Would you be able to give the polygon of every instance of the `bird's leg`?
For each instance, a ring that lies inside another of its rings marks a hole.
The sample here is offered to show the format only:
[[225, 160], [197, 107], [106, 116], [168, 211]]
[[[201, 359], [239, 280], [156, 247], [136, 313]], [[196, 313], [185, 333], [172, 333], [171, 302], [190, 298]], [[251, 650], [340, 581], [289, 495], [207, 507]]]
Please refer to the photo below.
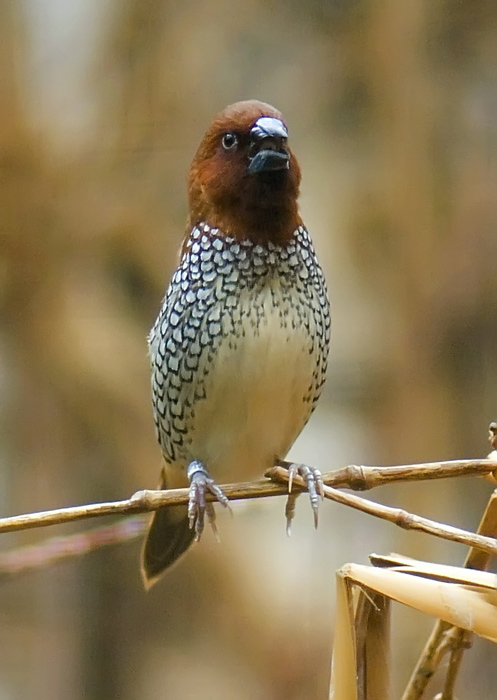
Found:
[[212, 504], [206, 502], [206, 493], [211, 492], [224, 507], [229, 507], [229, 503], [228, 499], [221, 489], [210, 476], [206, 468], [202, 462], [195, 460], [188, 465], [187, 474], [190, 484], [188, 511], [189, 525], [191, 529], [195, 528], [195, 541], [199, 541], [204, 528], [204, 520], [205, 514], [217, 538], [217, 530], [215, 522], [215, 512]]
[[319, 499], [324, 499], [323, 479], [321, 473], [318, 469], [304, 465], [282, 461], [277, 461], [277, 466], [281, 466], [288, 470], [289, 477], [288, 486], [289, 495], [286, 508], [287, 526], [287, 533], [290, 534], [292, 520], [294, 515], [295, 503], [298, 493], [292, 492], [292, 486], [294, 477], [298, 475], [305, 481], [309, 495], [314, 517], [314, 524], [317, 529], [318, 523]]

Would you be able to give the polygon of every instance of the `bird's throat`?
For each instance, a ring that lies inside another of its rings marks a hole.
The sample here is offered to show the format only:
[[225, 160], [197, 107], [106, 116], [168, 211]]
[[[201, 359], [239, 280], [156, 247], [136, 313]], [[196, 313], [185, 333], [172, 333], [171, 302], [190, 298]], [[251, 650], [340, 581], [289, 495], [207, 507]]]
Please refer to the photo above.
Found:
[[194, 226], [203, 221], [213, 229], [217, 229], [225, 235], [230, 236], [239, 241], [249, 240], [255, 244], [266, 245], [270, 242], [276, 245], [287, 245], [291, 240], [295, 231], [302, 223], [299, 215], [296, 201], [293, 207], [271, 205], [267, 206], [255, 205], [251, 206], [240, 203], [232, 203], [228, 206], [223, 208], [213, 208], [192, 220], [191, 218], [187, 225], [187, 232], [191, 231]]

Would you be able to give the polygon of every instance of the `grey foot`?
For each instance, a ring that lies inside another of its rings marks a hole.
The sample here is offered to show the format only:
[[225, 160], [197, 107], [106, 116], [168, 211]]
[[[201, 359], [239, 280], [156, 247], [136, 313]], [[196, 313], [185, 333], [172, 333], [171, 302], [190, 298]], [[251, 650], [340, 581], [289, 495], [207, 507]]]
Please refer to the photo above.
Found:
[[202, 462], [195, 460], [190, 463], [187, 470], [187, 475], [190, 482], [188, 513], [189, 524], [190, 528], [195, 530], [195, 541], [200, 540], [204, 527], [205, 514], [214, 532], [217, 537], [217, 530], [215, 520], [215, 511], [212, 503], [206, 501], [206, 493], [209, 492], [214, 495], [219, 502], [225, 507], [229, 507], [229, 501], [221, 489], [210, 476]]
[[291, 533], [291, 523], [294, 517], [295, 505], [296, 500], [299, 494], [292, 491], [293, 480], [295, 476], [299, 476], [305, 481], [313, 512], [315, 529], [318, 525], [319, 505], [319, 501], [324, 499], [324, 486], [321, 472], [318, 469], [299, 464], [284, 462], [279, 462], [279, 464], [288, 470], [289, 477], [288, 486], [289, 494], [286, 507], [287, 529], [287, 534]]

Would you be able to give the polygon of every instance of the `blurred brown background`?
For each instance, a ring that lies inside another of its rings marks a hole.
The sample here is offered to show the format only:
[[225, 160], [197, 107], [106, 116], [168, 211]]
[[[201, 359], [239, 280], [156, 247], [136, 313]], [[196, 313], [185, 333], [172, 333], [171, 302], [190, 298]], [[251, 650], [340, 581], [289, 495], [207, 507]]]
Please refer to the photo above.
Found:
[[[228, 103], [253, 96], [272, 103], [285, 113], [304, 175], [301, 206], [328, 278], [334, 320], [331, 372], [320, 407], [292, 454], [325, 470], [351, 463], [387, 464], [485, 455], [487, 423], [497, 417], [497, 4], [491, 0], [244, 0], [238, 3], [219, 0], [0, 0], [0, 513], [4, 515], [125, 497], [142, 487], [154, 488], [161, 463], [151, 416], [145, 336], [154, 319], [175, 261], [186, 215], [185, 180], [189, 162], [211, 117]], [[221, 545], [207, 532], [202, 544], [147, 595], [143, 592], [137, 566], [138, 540], [0, 583], [0, 700], [89, 699], [293, 700], [326, 698], [333, 626], [334, 571], [347, 561], [365, 562], [370, 551], [395, 551], [448, 563], [462, 563], [465, 548], [402, 531], [328, 503], [323, 505], [320, 529], [314, 534], [308, 504], [301, 500], [291, 540], [285, 537], [282, 499], [236, 507], [234, 519], [220, 515]], [[405, 486], [375, 492], [372, 497], [474, 530], [491, 489], [478, 480]], [[398, 696], [431, 623], [417, 615], [396, 610], [393, 686]], [[459, 695], [474, 700], [495, 696], [497, 649], [480, 641], [465, 660]], [[95, 526], [81, 522], [71, 527], [2, 536], [3, 550]]]

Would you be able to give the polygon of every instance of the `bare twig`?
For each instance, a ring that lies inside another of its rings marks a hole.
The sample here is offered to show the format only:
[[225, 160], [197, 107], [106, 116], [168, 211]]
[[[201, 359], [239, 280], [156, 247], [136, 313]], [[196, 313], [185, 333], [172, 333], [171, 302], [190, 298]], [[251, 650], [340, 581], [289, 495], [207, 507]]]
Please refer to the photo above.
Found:
[[[458, 460], [454, 461], [387, 467], [373, 467], [352, 465], [323, 475], [323, 481], [328, 486], [358, 490], [365, 490], [392, 482], [437, 479], [460, 476], [477, 475], [483, 476], [491, 474], [497, 470], [497, 460]], [[79, 520], [111, 515], [128, 515], [151, 512], [159, 508], [176, 505], [188, 504], [188, 489], [175, 489], [164, 491], [143, 490], [136, 493], [129, 499], [118, 501], [63, 508], [0, 519], [0, 533], [43, 527]], [[287, 495], [287, 484], [275, 483], [274, 479], [281, 482], [287, 471], [279, 466], [267, 471], [272, 480], [264, 479], [258, 481], [224, 485], [222, 490], [230, 500], [249, 499]], [[409, 523], [403, 510], [391, 509], [391, 517], [378, 515], [378, 506], [373, 514], [389, 519], [408, 529], [422, 529], [430, 533], [429, 529], [415, 526], [424, 519], [416, 518], [414, 524]], [[466, 538], [456, 539], [456, 529], [452, 527], [453, 535], [446, 538], [472, 545], [474, 543]], [[303, 482], [296, 480], [296, 486], [305, 489]], [[481, 540], [480, 544], [484, 552], [487, 545]], [[333, 500], [338, 500], [338, 496], [327, 496]], [[208, 495], [207, 500], [215, 500], [214, 496]], [[345, 499], [345, 505], [353, 505]], [[358, 506], [352, 506], [363, 510], [369, 512]], [[434, 530], [431, 534], [437, 534]]]
[[[110, 515], [132, 515], [154, 511], [162, 507], [177, 505], [184, 505], [188, 503], [189, 493], [188, 488], [162, 491], [144, 490], [136, 493], [129, 499], [118, 501], [63, 508], [0, 519], [0, 533], [43, 527], [75, 521]], [[223, 490], [229, 499], [248, 499], [279, 495], [284, 495], [286, 492], [284, 487], [266, 480], [261, 481], [224, 485]], [[212, 495], [206, 495], [207, 500], [216, 500]]]
[[[497, 540], [437, 522], [408, 512], [404, 510], [387, 506], [350, 494], [343, 493], [328, 486], [324, 486], [324, 496], [329, 499], [390, 522], [404, 529], [420, 531], [444, 539], [461, 543], [481, 550], [492, 556], [497, 555]], [[273, 477], [284, 482], [288, 482], [288, 472], [283, 467], [275, 467], [272, 471]], [[297, 475], [294, 479], [295, 485], [305, 488], [305, 481]]]
[[[324, 474], [323, 479], [327, 485], [337, 488], [346, 488], [358, 491], [362, 491], [395, 482], [405, 482], [443, 479], [466, 476], [490, 476], [493, 483], [497, 485], [497, 480], [493, 476], [493, 472], [497, 471], [497, 452], [496, 459], [470, 460], [457, 460], [407, 465], [380, 467], [351, 465], [342, 469]], [[270, 477], [274, 470], [270, 469], [267, 473]]]
[[[138, 536], [145, 526], [134, 518], [128, 518], [123, 522], [73, 535], [49, 539], [36, 545], [18, 548], [0, 555], [0, 575], [17, 573], [50, 564], [61, 559], [81, 555], [98, 548], [123, 541]], [[490, 476], [497, 468], [497, 460], [488, 460], [466, 460], [386, 467], [358, 466], [352, 465], [323, 475], [324, 483], [329, 487], [348, 488], [362, 491], [393, 482], [434, 479], [473, 475]], [[164, 491], [140, 491], [127, 500], [65, 508], [0, 519], [0, 533], [47, 526], [108, 515], [131, 515], [150, 512], [158, 508], [173, 505], [186, 504], [188, 500], [188, 489]], [[392, 509], [360, 499], [353, 503], [354, 496], [341, 494], [331, 489], [327, 497], [393, 522], [408, 529], [419, 529], [448, 539], [472, 544], [476, 536], [441, 524], [426, 520], [397, 509]], [[265, 479], [255, 482], [234, 484], [222, 486], [229, 499], [247, 499], [283, 495], [287, 495], [286, 469], [274, 468], [266, 473], [272, 480]], [[478, 543], [487, 554], [492, 544], [483, 540]], [[295, 483], [295, 499], [304, 484], [297, 479]]]
[[442, 693], [440, 695], [440, 700], [454, 700], [454, 693], [455, 685], [465, 649], [470, 648], [473, 634], [469, 631], [453, 627], [449, 632], [450, 642], [449, 647], [451, 650], [449, 664]]
[[110, 525], [96, 528], [79, 533], [50, 538], [34, 545], [23, 546], [12, 550], [0, 553], [0, 581], [12, 575], [16, 575], [54, 564], [65, 559], [83, 555], [100, 548], [129, 541], [138, 537], [142, 536], [147, 527], [147, 523], [141, 516], [124, 518]]

